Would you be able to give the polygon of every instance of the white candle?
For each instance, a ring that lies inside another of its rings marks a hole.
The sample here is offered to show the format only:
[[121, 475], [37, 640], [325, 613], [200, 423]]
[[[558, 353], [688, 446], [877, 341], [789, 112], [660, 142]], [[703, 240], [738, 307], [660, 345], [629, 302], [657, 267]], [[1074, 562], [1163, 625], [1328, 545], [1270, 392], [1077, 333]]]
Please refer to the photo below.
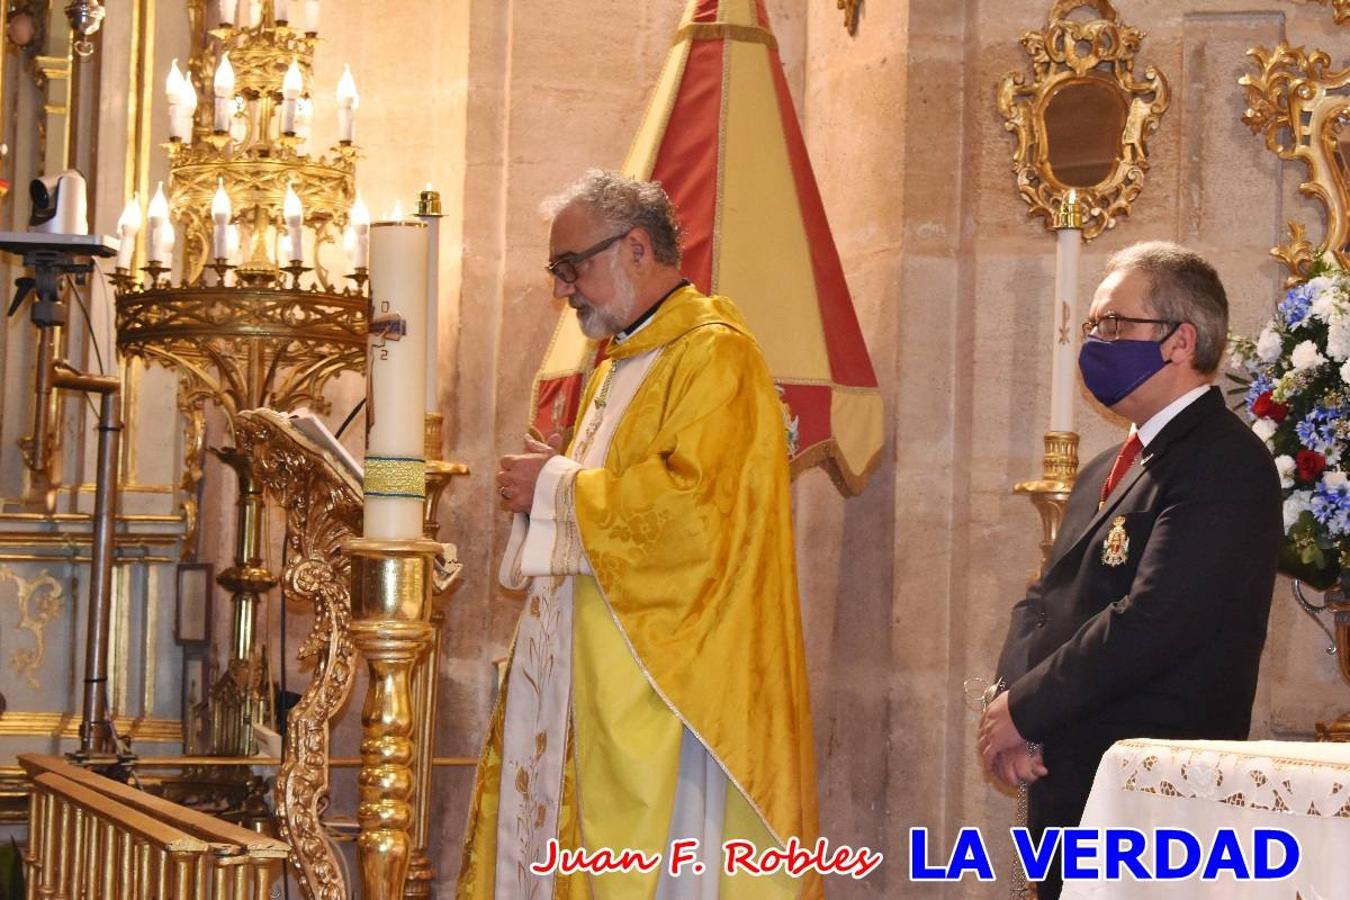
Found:
[[339, 141], [349, 144], [354, 141], [355, 121], [355, 112], [359, 107], [359, 96], [349, 66], [344, 65], [344, 69], [336, 90], [337, 102]]
[[1063, 228], [1057, 231], [1055, 298], [1052, 326], [1051, 431], [1070, 432], [1074, 431], [1074, 402], [1077, 375], [1078, 321], [1076, 315], [1076, 296], [1082, 236], [1081, 229]]
[[181, 129], [183, 142], [188, 145], [192, 142], [196, 111], [198, 106], [198, 97], [195, 87], [190, 76], [184, 75], [180, 95], [180, 114], [182, 118]]
[[249, 26], [256, 28], [260, 26], [263, 17], [262, 0], [249, 0]]
[[371, 296], [375, 330], [384, 322], [402, 323], [399, 341], [378, 333], [371, 334], [367, 359], [368, 385], [364, 537], [381, 539], [416, 539], [422, 535], [423, 503], [425, 488], [424, 433], [424, 387], [428, 230], [421, 222], [381, 222], [371, 226]]
[[273, 0], [274, 21], [277, 23], [287, 23], [289, 20], [289, 13], [287, 0]]
[[167, 267], [171, 268], [173, 253], [176, 243], [176, 232], [171, 222], [165, 219], [160, 225], [156, 233], [156, 243], [158, 247], [157, 259]]
[[223, 186], [223, 179], [218, 179], [218, 186], [212, 200], [211, 209], [213, 224], [213, 254], [216, 260], [225, 260], [229, 258], [228, 233], [232, 210], [229, 197]]
[[[426, 225], [428, 233], [427, 279], [426, 374], [426, 413], [439, 413], [439, 376], [438, 372], [439, 306], [439, 241], [440, 213], [417, 216]], [[426, 193], [434, 192], [429, 182], [426, 187]]]
[[133, 194], [132, 198], [127, 203], [117, 223], [117, 230], [120, 243], [116, 261], [116, 268], [124, 270], [130, 270], [134, 253], [136, 238], [142, 224], [141, 211], [137, 195]]
[[213, 85], [215, 101], [214, 106], [214, 131], [226, 134], [230, 129], [234, 103], [235, 74], [227, 53], [223, 53], [214, 75]]
[[237, 0], [218, 0], [218, 18], [221, 25], [233, 25], [235, 21], [237, 10]]
[[309, 150], [308, 143], [312, 133], [313, 111], [313, 104], [310, 98], [301, 96], [297, 101], [295, 117], [295, 134], [297, 139], [296, 152], [302, 155], [308, 155]]
[[319, 29], [320, 7], [319, 0], [305, 0], [304, 7], [304, 30], [307, 35], [316, 35]]
[[294, 262], [301, 262], [303, 258], [303, 209], [300, 199], [293, 189], [293, 184], [288, 184], [283, 207], [283, 211], [287, 229], [287, 235], [289, 243], [289, 259]]
[[151, 261], [162, 263], [170, 258], [160, 255], [162, 249], [160, 241], [161, 232], [168, 219], [168, 206], [161, 180], [147, 210], [148, 229], [147, 234], [147, 252]]
[[358, 189], [349, 219], [351, 228], [353, 232], [353, 250], [348, 254], [353, 269], [361, 269], [368, 268], [370, 257], [370, 239], [371, 215]]
[[297, 106], [303, 87], [303, 77], [297, 62], [294, 57], [283, 79], [282, 88], [283, 102], [281, 108], [281, 131], [285, 134], [292, 135], [296, 133]]
[[169, 121], [169, 134], [171, 139], [177, 139], [181, 140], [184, 136], [182, 126], [181, 110], [184, 79], [175, 58], [171, 62], [165, 86]]

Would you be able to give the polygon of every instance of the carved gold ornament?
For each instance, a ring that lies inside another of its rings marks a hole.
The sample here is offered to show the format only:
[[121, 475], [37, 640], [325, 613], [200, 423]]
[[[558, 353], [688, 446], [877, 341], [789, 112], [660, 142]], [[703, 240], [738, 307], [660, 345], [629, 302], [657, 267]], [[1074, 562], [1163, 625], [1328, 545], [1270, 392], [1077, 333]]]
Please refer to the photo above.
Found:
[[863, 0], [837, 0], [837, 8], [844, 12], [845, 26], [850, 34], [856, 34], [857, 30], [860, 12]]
[[1296, 0], [1296, 2], [1309, 3], [1315, 3], [1322, 6], [1328, 6], [1333, 10], [1334, 19], [1337, 24], [1345, 24], [1350, 21], [1350, 0]]
[[276, 778], [275, 795], [280, 834], [294, 848], [290, 863], [306, 900], [343, 900], [349, 893], [335, 850], [319, 818], [329, 795], [329, 737], [332, 720], [342, 708], [350, 691], [356, 663], [356, 650], [350, 634], [349, 563], [341, 548], [342, 541], [360, 532], [362, 509], [361, 486], [323, 450], [286, 426], [281, 415], [264, 409], [241, 412], [235, 422], [239, 449], [250, 456], [258, 483], [286, 513], [288, 552], [284, 576], [288, 600], [313, 604], [314, 625], [297, 656], [313, 666], [311, 682], [288, 716], [285, 760]]
[[28, 687], [36, 691], [42, 689], [37, 674], [45, 658], [45, 627], [60, 616], [64, 603], [63, 586], [44, 569], [31, 579], [22, 578], [8, 566], [0, 566], [0, 582], [11, 580], [16, 588], [16, 604], [19, 614], [18, 628], [27, 631], [32, 635], [33, 646], [15, 649], [11, 655], [10, 666], [16, 674], [24, 679]]
[[1345, 247], [1350, 237], [1350, 157], [1344, 142], [1350, 139], [1350, 69], [1332, 69], [1329, 54], [1282, 43], [1272, 50], [1260, 46], [1247, 51], [1258, 71], [1238, 78], [1245, 90], [1248, 106], [1242, 119], [1255, 133], [1264, 134], [1266, 146], [1281, 159], [1303, 161], [1309, 176], [1299, 187], [1299, 192], [1320, 202], [1326, 210], [1326, 234], [1315, 246], [1308, 238], [1304, 226], [1290, 220], [1288, 240], [1270, 251], [1290, 269], [1290, 284], [1307, 278], [1315, 260], [1330, 250], [1341, 267], [1350, 263]]
[[[1145, 67], [1143, 80], [1136, 78], [1133, 65], [1145, 33], [1123, 24], [1109, 0], [1056, 0], [1043, 31], [1025, 33], [1021, 41], [1033, 64], [1029, 82], [1024, 72], [1009, 72], [998, 84], [997, 103], [1007, 129], [1017, 139], [1012, 162], [1019, 192], [1030, 208], [1029, 215], [1043, 217], [1047, 229], [1054, 230], [1057, 214], [1070, 190], [1076, 190], [1083, 221], [1083, 240], [1090, 240], [1116, 225], [1117, 217], [1127, 214], [1142, 188], [1148, 165], [1146, 139], [1155, 131], [1171, 100], [1167, 79], [1152, 66]], [[1080, 8], [1094, 11], [1099, 18], [1069, 17]]]

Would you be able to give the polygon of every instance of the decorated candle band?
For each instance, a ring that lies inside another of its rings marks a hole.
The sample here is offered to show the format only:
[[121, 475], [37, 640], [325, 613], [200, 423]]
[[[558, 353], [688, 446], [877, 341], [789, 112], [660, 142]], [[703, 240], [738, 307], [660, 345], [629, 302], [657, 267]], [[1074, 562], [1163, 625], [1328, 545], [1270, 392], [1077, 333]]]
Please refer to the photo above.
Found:
[[366, 497], [396, 497], [422, 500], [425, 496], [426, 478], [426, 464], [424, 458], [404, 457], [368, 456], [364, 462], [363, 493]]

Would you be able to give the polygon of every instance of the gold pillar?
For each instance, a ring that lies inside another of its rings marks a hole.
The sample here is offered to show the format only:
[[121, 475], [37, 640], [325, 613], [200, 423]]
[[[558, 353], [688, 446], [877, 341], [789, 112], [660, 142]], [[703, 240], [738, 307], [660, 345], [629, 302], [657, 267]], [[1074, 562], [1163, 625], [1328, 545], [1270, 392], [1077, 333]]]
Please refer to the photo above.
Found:
[[430, 621], [434, 561], [440, 545], [426, 539], [390, 540], [354, 538], [343, 546], [351, 561], [352, 639], [368, 663], [369, 684], [362, 712], [361, 770], [359, 774], [358, 845], [364, 896], [370, 900], [396, 900], [404, 894], [413, 848], [414, 756], [414, 713], [411, 683], [412, 668], [433, 641], [433, 627]]

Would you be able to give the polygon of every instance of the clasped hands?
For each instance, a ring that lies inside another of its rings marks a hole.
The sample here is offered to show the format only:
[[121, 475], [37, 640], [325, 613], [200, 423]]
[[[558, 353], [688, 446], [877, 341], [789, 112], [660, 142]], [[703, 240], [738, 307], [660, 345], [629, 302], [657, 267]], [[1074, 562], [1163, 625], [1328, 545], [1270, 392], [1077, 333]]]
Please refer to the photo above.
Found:
[[524, 454], [505, 455], [500, 458], [496, 481], [503, 508], [511, 512], [528, 514], [532, 508], [536, 483], [543, 466], [561, 451], [562, 435], [554, 433], [546, 443], [529, 436], [524, 440]]
[[977, 747], [984, 770], [1008, 786], [1015, 789], [1023, 784], [1029, 785], [1048, 773], [1039, 747], [1033, 753], [1011, 718], [1008, 701], [1008, 693], [1004, 691], [996, 696], [983, 711], [979, 726]]

